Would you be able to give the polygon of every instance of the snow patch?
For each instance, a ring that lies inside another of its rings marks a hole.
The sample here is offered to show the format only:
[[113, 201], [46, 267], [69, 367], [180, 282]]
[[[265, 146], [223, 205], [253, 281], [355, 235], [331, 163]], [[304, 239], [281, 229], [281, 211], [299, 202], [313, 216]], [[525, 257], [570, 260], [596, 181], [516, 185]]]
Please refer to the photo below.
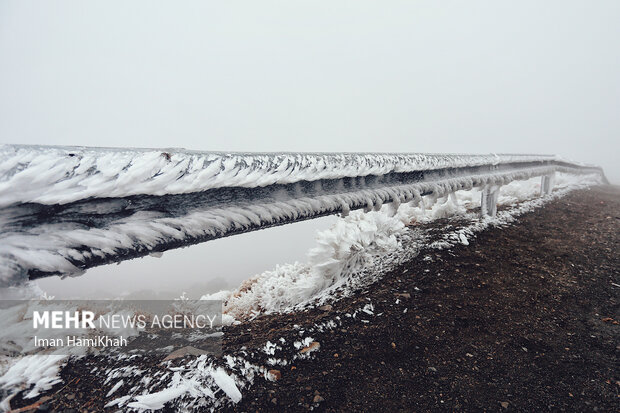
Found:
[[203, 296], [202, 299], [224, 299], [224, 312], [237, 319], [247, 318], [251, 314], [293, 311], [314, 304], [321, 304], [333, 298], [336, 291], [345, 294], [373, 280], [371, 275], [414, 256], [425, 240], [412, 229], [408, 229], [407, 225], [449, 217], [461, 216], [475, 223], [455, 232], [448, 230], [442, 239], [432, 242], [431, 248], [449, 248], [457, 243], [468, 245], [477, 232], [490, 225], [498, 225], [510, 221], [512, 216], [517, 216], [573, 189], [583, 188], [600, 183], [600, 178], [596, 175], [579, 176], [557, 173], [556, 177], [555, 190], [551, 196], [540, 197], [540, 177], [511, 182], [501, 187], [498, 199], [500, 205], [513, 206], [509, 210], [498, 213], [498, 218], [481, 218], [470, 210], [480, 207], [480, 190], [449, 192], [449, 188], [439, 186], [434, 195], [414, 198], [411, 202], [400, 204], [397, 209], [392, 205], [384, 205], [377, 211], [366, 212], [356, 211], [339, 220], [330, 229], [317, 233], [317, 246], [309, 251], [307, 263], [284, 264], [251, 278], [235, 291]]

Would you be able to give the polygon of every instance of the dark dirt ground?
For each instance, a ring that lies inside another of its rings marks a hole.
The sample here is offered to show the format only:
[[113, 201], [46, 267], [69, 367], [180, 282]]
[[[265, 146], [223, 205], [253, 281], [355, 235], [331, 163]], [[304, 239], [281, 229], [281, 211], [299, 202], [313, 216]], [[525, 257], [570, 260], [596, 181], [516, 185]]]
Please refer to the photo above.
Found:
[[[360, 296], [334, 303], [332, 312], [352, 312], [370, 297], [381, 320], [366, 324], [358, 322], [319, 337], [320, 349], [314, 360], [297, 365], [295, 370], [282, 369], [282, 378], [276, 382], [261, 381], [232, 411], [296, 411], [313, 407], [319, 411], [422, 411], [445, 410], [485, 411], [620, 411], [620, 319], [619, 302], [620, 286], [620, 188], [600, 187], [572, 193], [520, 218], [518, 222], [508, 227], [484, 231], [467, 246], [460, 245], [449, 250], [431, 252], [433, 262], [417, 259], [390, 273]], [[286, 335], [286, 325], [310, 323], [304, 318], [321, 317], [322, 312], [312, 311], [305, 314], [282, 317], [269, 316], [255, 321], [252, 327], [252, 338], [257, 344]], [[396, 297], [407, 304], [392, 307]], [[411, 299], [404, 298], [401, 293], [410, 293]], [[314, 404], [316, 394], [323, 400]]]
[[[448, 250], [422, 251], [418, 258], [395, 270], [355, 296], [335, 302], [329, 311], [316, 309], [293, 314], [262, 316], [250, 323], [226, 329], [224, 351], [233, 353], [243, 346], [254, 349], [281, 337], [295, 339], [292, 325], [309, 326], [340, 315], [344, 323], [334, 330], [311, 335], [321, 346], [312, 359], [295, 361], [293, 365], [278, 367], [282, 378], [273, 382], [258, 379], [239, 403], [227, 409], [238, 412], [271, 411], [454, 411], [620, 411], [620, 308], [620, 187], [604, 186], [575, 192], [524, 215], [508, 227], [483, 231], [468, 246], [460, 245]], [[102, 410], [104, 392], [74, 365], [65, 370], [63, 387], [52, 389], [42, 407], [50, 411], [71, 407], [78, 411]], [[375, 315], [366, 323], [343, 316], [372, 301]]]

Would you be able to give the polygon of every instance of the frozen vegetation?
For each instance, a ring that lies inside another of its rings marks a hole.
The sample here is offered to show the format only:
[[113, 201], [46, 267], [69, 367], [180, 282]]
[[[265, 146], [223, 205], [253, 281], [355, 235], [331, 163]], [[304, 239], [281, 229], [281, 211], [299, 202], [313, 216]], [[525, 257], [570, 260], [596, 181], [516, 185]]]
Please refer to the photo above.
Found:
[[[541, 205], [547, 198], [538, 198], [540, 191], [540, 178], [531, 178], [524, 181], [514, 181], [501, 187], [498, 201], [499, 205], [512, 207], [493, 218], [489, 217], [480, 218], [470, 210], [480, 206], [480, 191], [474, 190], [421, 197], [397, 207], [391, 204], [382, 206], [380, 210], [371, 212], [355, 211], [338, 221], [332, 228], [318, 233], [316, 238], [317, 246], [308, 251], [308, 262], [281, 265], [273, 270], [256, 275], [243, 283], [237, 290], [207, 295], [202, 298], [225, 300], [225, 311], [236, 318], [246, 318], [261, 312], [275, 312], [290, 311], [314, 304], [321, 304], [334, 298], [334, 294], [347, 294], [375, 279], [376, 275], [397, 264], [412, 257], [424, 242], [424, 236], [408, 225], [418, 222], [429, 222], [439, 218], [462, 216], [471, 220], [470, 226], [455, 233], [446, 232], [443, 242], [436, 243], [435, 247], [445, 248], [457, 243], [469, 244], [467, 240], [486, 227], [509, 222], [516, 216]], [[557, 174], [555, 182], [554, 198], [570, 190], [589, 186], [600, 182], [600, 178], [595, 175], [578, 177], [566, 174]]]
[[[301, 308], [319, 305], [353, 293], [372, 282], [380, 280], [381, 274], [402, 262], [414, 258], [422, 247], [443, 249], [459, 243], [467, 245], [476, 233], [490, 226], [500, 226], [512, 222], [516, 217], [572, 190], [600, 183], [599, 175], [579, 176], [557, 173], [555, 179], [554, 191], [549, 195], [540, 198], [540, 177], [507, 183], [501, 187], [498, 202], [502, 207], [496, 217], [480, 217], [473, 209], [480, 206], [480, 192], [475, 188], [453, 192], [450, 185], [435, 185], [433, 194], [425, 196], [415, 193], [405, 202], [374, 205], [373, 211], [355, 211], [342, 218], [331, 228], [317, 234], [317, 246], [308, 252], [308, 261], [282, 265], [250, 278], [234, 291], [226, 291], [203, 297], [203, 299], [222, 299], [225, 303], [226, 323], [248, 322], [258, 314], [294, 311]], [[293, 361], [279, 357], [279, 351], [287, 345], [297, 349], [312, 345], [312, 332], [329, 330], [338, 326], [341, 320], [327, 320], [310, 331], [299, 331], [299, 341], [289, 343], [285, 341], [267, 342], [264, 347], [218, 360], [203, 355], [169, 371], [146, 372], [131, 364], [131, 360], [119, 361], [125, 364], [122, 368], [111, 366], [104, 371], [92, 371], [97, 375], [104, 377], [109, 384], [109, 393], [119, 396], [107, 404], [120, 409], [157, 410], [172, 400], [178, 408], [213, 408], [241, 400], [244, 391], [257, 379], [273, 380], [266, 367], [253, 364], [247, 360], [251, 351], [259, 351], [269, 355], [271, 365], [287, 365]], [[0, 386], [5, 389], [28, 388], [27, 397], [34, 397], [60, 380], [58, 374], [65, 357], [50, 355], [4, 360]], [[425, 233], [416, 228], [416, 223], [428, 223], [440, 218], [461, 218], [466, 224], [444, 232], [440, 240], [427, 246]], [[371, 317], [375, 315], [371, 302], [348, 317]], [[118, 394], [120, 380], [137, 382], [127, 394]], [[16, 325], [28, 317], [24, 314], [12, 314]], [[312, 351], [308, 351], [295, 357], [312, 357]]]

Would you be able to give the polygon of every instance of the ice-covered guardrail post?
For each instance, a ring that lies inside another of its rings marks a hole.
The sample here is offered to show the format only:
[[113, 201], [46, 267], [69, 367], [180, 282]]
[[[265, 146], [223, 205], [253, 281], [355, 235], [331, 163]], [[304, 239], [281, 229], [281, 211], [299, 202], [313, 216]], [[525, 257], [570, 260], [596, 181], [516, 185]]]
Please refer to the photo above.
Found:
[[481, 196], [481, 215], [482, 217], [486, 216], [495, 217], [497, 210], [497, 203], [499, 192], [499, 186], [493, 185], [488, 185], [483, 188]]
[[553, 174], [543, 175], [541, 181], [541, 196], [547, 195], [551, 193], [553, 185], [554, 176], [555, 174], [551, 173]]

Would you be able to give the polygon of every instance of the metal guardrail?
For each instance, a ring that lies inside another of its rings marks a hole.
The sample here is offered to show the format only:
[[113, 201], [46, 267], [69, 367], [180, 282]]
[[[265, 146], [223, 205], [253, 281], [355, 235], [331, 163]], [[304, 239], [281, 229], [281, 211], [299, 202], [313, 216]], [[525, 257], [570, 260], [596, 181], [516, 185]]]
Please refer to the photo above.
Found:
[[[105, 149], [5, 146], [0, 149], [0, 286], [18, 285], [26, 280], [53, 275], [76, 275], [91, 267], [117, 262], [237, 234], [333, 214], [346, 214], [355, 209], [378, 210], [383, 204], [415, 201], [426, 195], [442, 196], [458, 190], [482, 188], [482, 215], [495, 215], [498, 187], [512, 181], [542, 176], [542, 193], [551, 192], [553, 174], [560, 172], [579, 174], [599, 174], [606, 183], [602, 168], [568, 162], [553, 156], [508, 155], [290, 154], [223, 154], [188, 152]], [[122, 174], [132, 168], [132, 176], [142, 176], [133, 187]], [[114, 169], [104, 169], [99, 161], [105, 158], [105, 162], [123, 161]], [[186, 186], [177, 184], [192, 175]]]

